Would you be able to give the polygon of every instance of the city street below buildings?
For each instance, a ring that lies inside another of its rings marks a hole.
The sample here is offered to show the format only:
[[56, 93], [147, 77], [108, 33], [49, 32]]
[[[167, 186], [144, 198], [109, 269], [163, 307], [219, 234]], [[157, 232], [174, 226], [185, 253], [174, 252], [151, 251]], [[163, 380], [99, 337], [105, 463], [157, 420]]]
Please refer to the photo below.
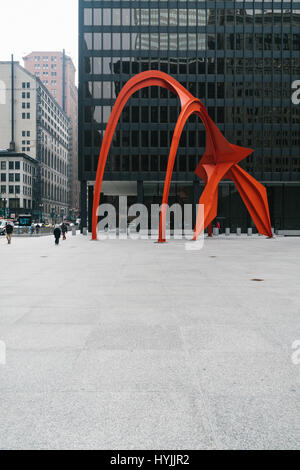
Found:
[[5, 237], [0, 237], [1, 285], [0, 310], [0, 343], [6, 347], [6, 364], [0, 362], [0, 449], [278, 449], [299, 449], [300, 435], [299, 419], [300, 405], [299, 395], [300, 369], [296, 348], [300, 341], [299, 263], [295, 255], [300, 250], [300, 238], [222, 237], [206, 239], [202, 251], [186, 251], [184, 240], [172, 240], [165, 244], [156, 244], [151, 240], [110, 240], [94, 242], [78, 233], [76, 237], [68, 233], [66, 240], [55, 246], [53, 236], [36, 238], [12, 238], [12, 244], [8, 246]]

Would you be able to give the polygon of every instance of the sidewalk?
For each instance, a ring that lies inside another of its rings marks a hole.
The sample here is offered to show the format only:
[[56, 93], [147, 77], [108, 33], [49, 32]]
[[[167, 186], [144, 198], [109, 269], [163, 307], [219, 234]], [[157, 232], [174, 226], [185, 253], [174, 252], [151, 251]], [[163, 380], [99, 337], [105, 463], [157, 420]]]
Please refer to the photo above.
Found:
[[0, 237], [1, 285], [0, 308], [0, 339], [7, 344], [7, 364], [0, 366], [0, 449], [193, 449], [300, 448], [300, 366], [292, 363], [292, 343], [300, 338], [299, 260], [300, 238], [278, 238], [271, 240], [259, 237], [206, 240], [202, 251], [184, 251], [184, 241], [174, 241], [161, 245], [150, 241], [114, 240], [91, 242], [89, 237], [67, 235], [68, 239], [56, 248], [53, 237], [14, 238], [9, 247], [4, 237]]

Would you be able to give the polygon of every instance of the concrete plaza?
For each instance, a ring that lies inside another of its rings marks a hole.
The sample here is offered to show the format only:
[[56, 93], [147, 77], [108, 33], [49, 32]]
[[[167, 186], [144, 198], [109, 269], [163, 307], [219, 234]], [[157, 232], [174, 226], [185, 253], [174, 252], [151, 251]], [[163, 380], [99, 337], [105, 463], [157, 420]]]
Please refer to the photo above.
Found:
[[69, 235], [67, 240], [57, 248], [52, 237], [15, 239], [9, 247], [4, 237], [0, 237], [0, 340], [6, 343], [6, 365], [0, 365], [0, 449], [300, 449], [300, 365], [292, 362], [293, 342], [300, 339], [300, 238], [224, 237], [206, 240], [201, 251], [185, 251], [183, 241], [172, 241], [162, 246], [150, 240], [114, 240], [91, 242], [89, 237]]

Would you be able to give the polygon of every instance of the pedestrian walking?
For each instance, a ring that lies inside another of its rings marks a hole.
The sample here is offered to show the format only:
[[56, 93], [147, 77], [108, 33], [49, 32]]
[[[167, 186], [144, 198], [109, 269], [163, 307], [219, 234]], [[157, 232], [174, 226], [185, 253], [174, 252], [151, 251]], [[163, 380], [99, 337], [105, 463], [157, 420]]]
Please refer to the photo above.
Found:
[[58, 245], [59, 245], [59, 241], [61, 236], [61, 230], [59, 226], [60, 225], [56, 225], [54, 229], [55, 244]]
[[66, 224], [63, 222], [61, 226], [61, 230], [63, 235], [63, 240], [66, 240], [66, 233], [68, 232], [68, 228]]
[[6, 237], [9, 245], [10, 244], [11, 244], [12, 235], [13, 231], [13, 225], [9, 223], [7, 223], [5, 228], [6, 232]]

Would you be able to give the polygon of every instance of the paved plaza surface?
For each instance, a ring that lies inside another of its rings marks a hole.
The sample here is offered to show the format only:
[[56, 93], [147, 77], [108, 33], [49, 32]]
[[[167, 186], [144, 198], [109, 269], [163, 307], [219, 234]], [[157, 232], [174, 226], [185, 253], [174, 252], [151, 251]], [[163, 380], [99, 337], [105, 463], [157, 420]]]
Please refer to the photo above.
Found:
[[185, 251], [184, 241], [173, 240], [162, 246], [150, 240], [112, 240], [93, 242], [81, 235], [70, 236], [57, 248], [52, 237], [13, 239], [11, 247], [0, 237], [1, 270], [0, 275], [0, 340], [6, 343], [6, 365], [0, 365], [0, 449], [300, 449], [300, 365], [292, 362], [293, 342], [300, 339], [300, 238], [222, 237], [206, 240], [201, 251]]

